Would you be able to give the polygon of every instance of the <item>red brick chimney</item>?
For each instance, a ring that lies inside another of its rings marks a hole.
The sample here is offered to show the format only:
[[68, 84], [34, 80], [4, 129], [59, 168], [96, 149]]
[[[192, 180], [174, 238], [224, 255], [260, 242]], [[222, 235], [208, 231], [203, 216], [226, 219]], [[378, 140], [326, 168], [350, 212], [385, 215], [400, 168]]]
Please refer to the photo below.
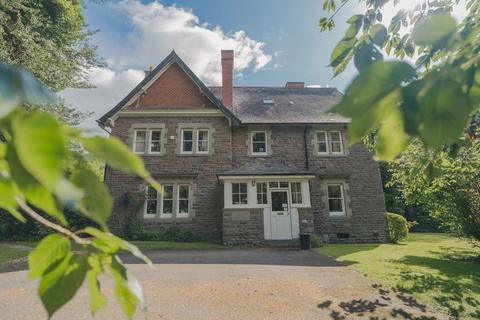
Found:
[[304, 82], [287, 82], [285, 86], [285, 88], [294, 89], [303, 89], [305, 84]]
[[221, 50], [222, 76], [222, 101], [225, 106], [232, 108], [233, 106], [233, 78], [234, 56], [234, 50]]

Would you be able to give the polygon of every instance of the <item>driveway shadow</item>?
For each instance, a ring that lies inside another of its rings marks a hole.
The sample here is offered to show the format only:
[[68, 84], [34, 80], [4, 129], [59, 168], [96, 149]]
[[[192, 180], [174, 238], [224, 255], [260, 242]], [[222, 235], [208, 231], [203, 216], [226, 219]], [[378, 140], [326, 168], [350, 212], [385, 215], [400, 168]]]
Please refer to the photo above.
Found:
[[[268, 265], [295, 266], [329, 267], [338, 266], [344, 266], [345, 264], [334, 259], [317, 253], [313, 251], [301, 250], [277, 249], [262, 248], [260, 249], [250, 249], [194, 250], [167, 250], [147, 251], [143, 252], [151, 259], [153, 263], [164, 264], [245, 264]], [[130, 255], [122, 255], [122, 260], [126, 263], [135, 264], [144, 262], [139, 259]]]

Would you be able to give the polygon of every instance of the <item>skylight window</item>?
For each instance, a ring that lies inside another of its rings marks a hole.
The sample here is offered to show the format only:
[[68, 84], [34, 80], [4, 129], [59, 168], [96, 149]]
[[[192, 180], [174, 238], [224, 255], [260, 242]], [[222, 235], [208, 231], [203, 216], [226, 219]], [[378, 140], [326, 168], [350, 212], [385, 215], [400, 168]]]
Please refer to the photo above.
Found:
[[263, 104], [266, 105], [274, 105], [275, 103], [276, 102], [272, 99], [268, 98], [264, 99], [263, 100]]

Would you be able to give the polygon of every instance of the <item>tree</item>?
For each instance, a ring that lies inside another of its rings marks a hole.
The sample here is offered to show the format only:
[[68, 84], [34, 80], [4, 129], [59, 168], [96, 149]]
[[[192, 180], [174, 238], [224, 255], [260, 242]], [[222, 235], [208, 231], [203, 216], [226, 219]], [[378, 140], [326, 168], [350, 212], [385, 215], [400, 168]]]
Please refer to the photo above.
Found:
[[[8, 64], [22, 66], [34, 74], [45, 85], [54, 92], [58, 92], [67, 88], [84, 88], [89, 87], [87, 76], [87, 72], [89, 68], [100, 65], [93, 46], [88, 42], [92, 32], [86, 30], [86, 25], [84, 20], [81, 0], [66, 1], [52, 0], [17, 0], [15, 1], [0, 1], [0, 60]], [[35, 105], [25, 106], [30, 110], [39, 108], [54, 114], [61, 120], [72, 125], [77, 125], [90, 115], [90, 113], [80, 112], [66, 105], [62, 99], [57, 98], [55, 103], [39, 106]]]
[[[160, 187], [146, 170], [140, 157], [132, 153], [127, 146], [114, 137], [86, 136], [79, 130], [60, 122], [52, 115], [39, 111], [27, 112], [20, 106], [26, 103], [37, 104], [54, 102], [52, 94], [29, 73], [22, 69], [0, 64], [0, 206], [19, 221], [33, 220], [56, 232], [45, 237], [29, 255], [29, 278], [39, 278], [38, 293], [47, 312], [50, 317], [72, 298], [86, 280], [90, 292], [92, 315], [107, 303], [101, 291], [98, 276], [108, 273], [113, 277], [115, 284], [114, 293], [125, 314], [131, 318], [138, 306], [145, 306], [140, 286], [124, 266], [117, 254], [121, 251], [128, 251], [149, 263], [148, 259], [133, 245], [110, 233], [106, 224], [112, 209], [112, 199], [107, 189], [87, 163], [92, 158], [101, 159], [111, 167], [137, 176], [160, 191]], [[71, 209], [98, 225], [73, 232], [64, 213], [64, 209]], [[89, 156], [79, 150], [78, 145], [89, 152]], [[71, 244], [77, 245], [74, 252]]]
[[[473, 0], [466, 1], [467, 14], [459, 24], [451, 15], [452, 8], [461, 4], [456, 0], [434, 1], [423, 1], [409, 11], [399, 10], [388, 25], [383, 24], [382, 8], [389, 2], [398, 3], [398, 0], [364, 0], [366, 7], [365, 13], [352, 16], [348, 21], [349, 27], [344, 37], [333, 50], [330, 61], [335, 75], [341, 73], [352, 60], [359, 73], [346, 90], [341, 102], [331, 110], [353, 119], [349, 127], [350, 143], [355, 143], [375, 128], [379, 128], [377, 140], [375, 145], [377, 157], [384, 160], [392, 160], [400, 154], [416, 136], [425, 146], [435, 151], [441, 151], [444, 147], [457, 142], [464, 132], [468, 131], [470, 140], [461, 142], [469, 145], [476, 137], [475, 132], [480, 120], [473, 116], [479, 112], [480, 92], [480, 41], [480, 2]], [[324, 0], [324, 9], [336, 12], [330, 17], [320, 19], [321, 30], [334, 28], [334, 16], [348, 0], [342, 0], [342, 6], [337, 9], [335, 0]], [[384, 61], [384, 52], [398, 59], [417, 58], [414, 66], [406, 61]]]

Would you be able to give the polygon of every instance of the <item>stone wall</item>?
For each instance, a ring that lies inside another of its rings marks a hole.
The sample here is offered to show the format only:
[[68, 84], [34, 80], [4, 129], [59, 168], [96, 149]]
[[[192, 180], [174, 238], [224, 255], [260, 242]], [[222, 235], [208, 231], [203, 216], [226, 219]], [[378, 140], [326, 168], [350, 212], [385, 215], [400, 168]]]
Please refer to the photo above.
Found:
[[265, 242], [264, 235], [264, 230], [263, 209], [223, 209], [223, 243], [226, 245], [244, 245], [255, 246], [263, 244]]

